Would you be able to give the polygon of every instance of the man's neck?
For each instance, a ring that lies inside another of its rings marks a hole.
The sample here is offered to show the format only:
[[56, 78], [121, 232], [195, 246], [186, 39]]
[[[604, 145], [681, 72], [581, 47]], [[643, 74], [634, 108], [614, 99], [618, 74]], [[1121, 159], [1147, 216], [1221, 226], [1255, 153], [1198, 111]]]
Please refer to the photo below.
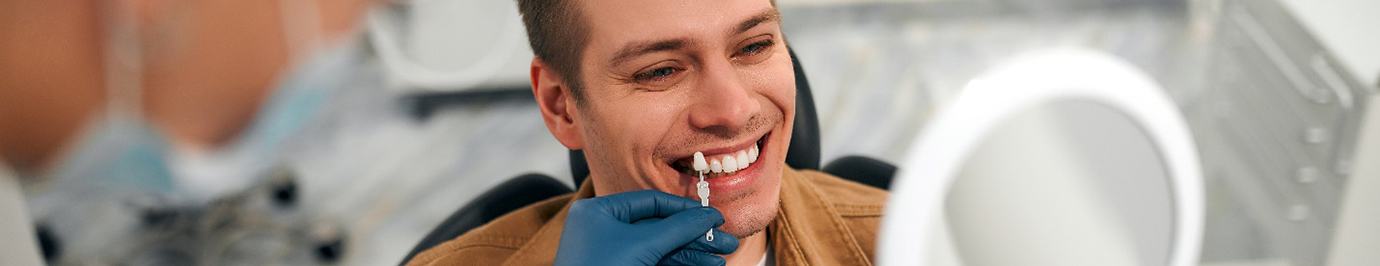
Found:
[[767, 242], [767, 234], [765, 230], [761, 232], [740, 240], [740, 244], [737, 250], [733, 253], [725, 256], [727, 266], [753, 266], [758, 265], [766, 254]]

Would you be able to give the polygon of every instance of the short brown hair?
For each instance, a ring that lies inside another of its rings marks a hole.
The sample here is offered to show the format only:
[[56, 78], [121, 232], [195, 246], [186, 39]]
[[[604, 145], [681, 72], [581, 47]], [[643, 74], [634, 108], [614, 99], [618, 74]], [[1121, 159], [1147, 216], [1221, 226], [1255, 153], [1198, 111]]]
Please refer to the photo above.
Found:
[[580, 64], [582, 53], [588, 39], [588, 27], [584, 22], [578, 4], [570, 0], [517, 0], [519, 10], [526, 28], [529, 44], [536, 57], [550, 67], [568, 86], [577, 102], [583, 102], [581, 80], [579, 74], [581, 69]]

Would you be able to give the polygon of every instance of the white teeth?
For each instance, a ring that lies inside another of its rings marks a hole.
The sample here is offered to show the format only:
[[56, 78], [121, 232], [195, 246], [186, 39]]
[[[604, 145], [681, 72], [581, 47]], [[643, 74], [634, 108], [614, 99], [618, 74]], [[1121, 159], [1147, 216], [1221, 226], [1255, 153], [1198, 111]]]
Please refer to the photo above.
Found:
[[749, 148], [711, 159], [707, 159], [702, 152], [694, 152], [693, 157], [692, 168], [696, 171], [707, 171], [713, 173], [731, 173], [748, 168], [753, 163], [757, 162], [760, 151], [758, 146], [755, 144]]
[[694, 158], [693, 163], [693, 169], [698, 172], [703, 172], [709, 170], [709, 165], [706, 160], [702, 152], [695, 152], [693, 158]]
[[750, 163], [754, 163], [758, 160], [759, 151], [758, 147], [755, 143], [747, 152], [748, 162]]
[[736, 161], [739, 162], [739, 170], [747, 168], [750, 162], [746, 151], [738, 151], [736, 155]]
[[735, 172], [740, 169], [738, 165], [737, 160], [732, 156], [726, 156], [721, 159], [723, 165], [724, 171], [730, 173]]

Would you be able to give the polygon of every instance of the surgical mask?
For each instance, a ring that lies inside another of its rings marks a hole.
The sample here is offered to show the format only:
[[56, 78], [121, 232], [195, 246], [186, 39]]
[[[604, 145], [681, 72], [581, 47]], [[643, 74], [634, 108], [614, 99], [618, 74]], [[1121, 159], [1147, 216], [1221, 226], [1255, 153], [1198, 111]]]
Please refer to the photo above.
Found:
[[71, 186], [83, 191], [94, 188], [140, 194], [148, 193], [169, 195], [174, 189], [175, 184], [166, 164], [168, 142], [164, 136], [133, 113], [122, 111], [108, 111], [87, 128], [55, 168], [42, 178], [55, 187], [64, 187]]
[[225, 146], [211, 149], [196, 149], [181, 147], [173, 147], [168, 165], [183, 191], [195, 195], [221, 195], [246, 188], [283, 162], [284, 154], [291, 148], [292, 140], [314, 117], [334, 92], [348, 84], [358, 63], [358, 46], [355, 38], [346, 38], [344, 43], [324, 45], [319, 23], [320, 15], [316, 5], [306, 1], [280, 1], [285, 43], [293, 55], [294, 67], [281, 79], [250, 124]]
[[315, 121], [323, 106], [338, 89], [347, 86], [358, 63], [357, 46], [353, 43], [347, 43], [339, 46], [323, 50], [312, 56], [284, 79], [265, 102], [251, 124], [226, 146], [210, 150], [198, 150], [175, 147], [168, 158], [169, 165], [179, 185], [188, 192], [199, 195], [220, 195], [248, 187], [257, 179], [285, 162], [286, 153], [292, 149], [293, 140], [311, 121]]

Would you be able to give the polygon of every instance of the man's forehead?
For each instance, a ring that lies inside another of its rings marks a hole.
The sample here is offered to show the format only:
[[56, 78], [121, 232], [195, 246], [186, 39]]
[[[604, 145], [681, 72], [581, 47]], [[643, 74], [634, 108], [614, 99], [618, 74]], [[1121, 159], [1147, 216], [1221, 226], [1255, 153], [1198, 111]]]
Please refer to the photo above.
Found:
[[780, 17], [769, 0], [742, 1], [735, 0], [717, 1], [675, 0], [662, 1], [628, 0], [600, 0], [598, 1], [581, 1], [584, 15], [590, 23], [591, 44], [596, 44], [603, 49], [612, 51], [623, 48], [627, 45], [641, 42], [645, 45], [654, 45], [650, 42], [670, 40], [678, 40], [686, 44], [692, 44], [703, 39], [720, 39], [748, 27], [767, 21], [775, 21]]

